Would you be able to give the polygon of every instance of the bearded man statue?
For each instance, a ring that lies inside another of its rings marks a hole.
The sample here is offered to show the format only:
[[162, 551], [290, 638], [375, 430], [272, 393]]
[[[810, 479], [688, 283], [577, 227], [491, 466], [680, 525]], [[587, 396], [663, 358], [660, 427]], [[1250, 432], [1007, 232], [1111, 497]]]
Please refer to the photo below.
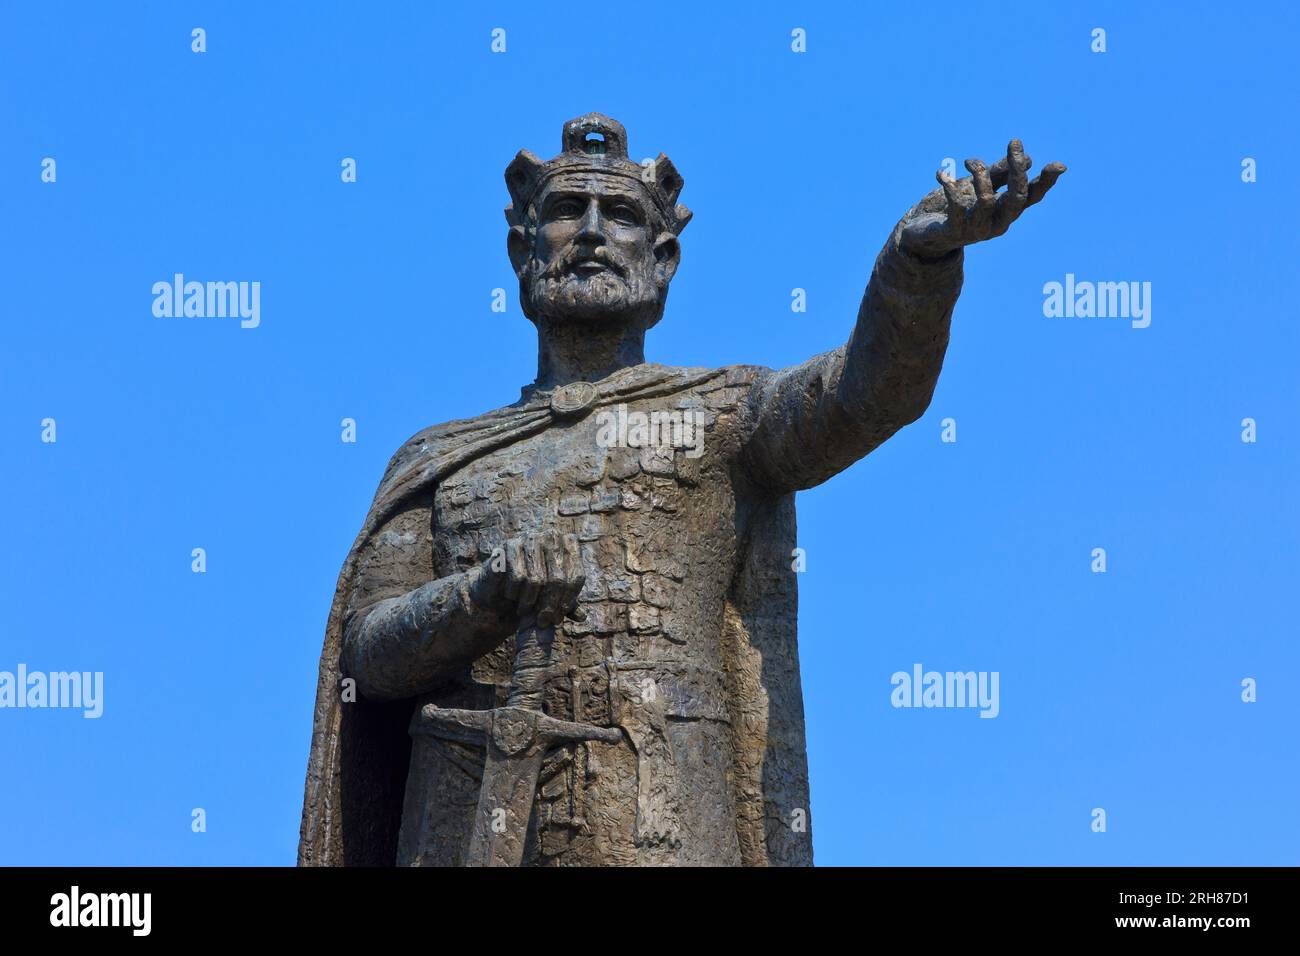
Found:
[[999, 236], [1052, 186], [1065, 167], [1052, 163], [1033, 181], [1019, 140], [992, 166], [970, 159], [965, 180], [939, 173], [939, 186], [899, 220], [878, 257], [847, 344], [793, 367], [670, 368], [644, 361], [644, 335], [662, 316], [690, 211], [677, 202], [684, 180], [664, 154], [642, 165], [629, 160], [624, 126], [594, 112], [564, 124], [561, 155], [547, 162], [523, 150], [506, 169], [508, 246], [524, 312], [538, 330], [538, 375], [512, 406], [420, 431], [394, 454], [338, 581], [321, 660], [299, 850], [301, 865], [810, 865], [812, 860], [808, 773], [796, 636], [795, 493], [831, 478], [922, 415], [931, 400], [946, 348], [967, 245]]

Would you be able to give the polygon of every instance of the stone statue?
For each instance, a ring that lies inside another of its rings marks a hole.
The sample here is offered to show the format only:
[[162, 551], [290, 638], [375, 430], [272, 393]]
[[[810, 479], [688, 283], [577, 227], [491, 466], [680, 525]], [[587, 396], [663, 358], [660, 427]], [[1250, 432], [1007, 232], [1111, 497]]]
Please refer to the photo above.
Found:
[[1065, 167], [1052, 163], [1033, 181], [1019, 140], [992, 167], [969, 159], [967, 179], [938, 174], [940, 186], [903, 216], [878, 257], [848, 344], [794, 367], [669, 368], [644, 362], [644, 336], [662, 316], [690, 211], [676, 202], [684, 181], [667, 156], [642, 165], [629, 161], [624, 126], [594, 112], [563, 124], [563, 152], [548, 162], [522, 150], [506, 170], [509, 256], [539, 342], [538, 376], [513, 405], [415, 434], [393, 457], [340, 576], [322, 654], [299, 849], [300, 865], [810, 865], [812, 858], [808, 779], [796, 637], [795, 492], [828, 480], [923, 414], [935, 388], [962, 279], [963, 246], [1000, 235], [1050, 189]]

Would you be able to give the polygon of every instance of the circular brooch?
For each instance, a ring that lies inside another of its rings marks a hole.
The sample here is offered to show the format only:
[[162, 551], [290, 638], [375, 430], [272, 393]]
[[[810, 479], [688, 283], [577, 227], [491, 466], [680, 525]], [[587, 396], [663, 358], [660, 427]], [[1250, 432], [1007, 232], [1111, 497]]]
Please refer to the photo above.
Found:
[[587, 382], [574, 382], [556, 389], [550, 399], [550, 409], [556, 418], [568, 418], [581, 416], [593, 406], [598, 396], [598, 391], [595, 385]]

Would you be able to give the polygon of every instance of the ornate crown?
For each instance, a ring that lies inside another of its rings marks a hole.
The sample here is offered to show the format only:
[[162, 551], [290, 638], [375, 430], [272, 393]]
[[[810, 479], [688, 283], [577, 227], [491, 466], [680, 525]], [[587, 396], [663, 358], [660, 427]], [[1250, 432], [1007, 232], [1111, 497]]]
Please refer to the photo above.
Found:
[[676, 235], [680, 233], [693, 215], [688, 207], [675, 203], [685, 182], [671, 161], [662, 152], [654, 161], [642, 166], [628, 159], [625, 127], [621, 123], [599, 113], [590, 113], [564, 123], [562, 134], [563, 152], [545, 163], [529, 150], [521, 150], [507, 168], [505, 178], [513, 202], [504, 209], [510, 226], [527, 224], [531, 204], [546, 180], [559, 173], [571, 171], [590, 171], [632, 179], [643, 187], [663, 219], [665, 227]]

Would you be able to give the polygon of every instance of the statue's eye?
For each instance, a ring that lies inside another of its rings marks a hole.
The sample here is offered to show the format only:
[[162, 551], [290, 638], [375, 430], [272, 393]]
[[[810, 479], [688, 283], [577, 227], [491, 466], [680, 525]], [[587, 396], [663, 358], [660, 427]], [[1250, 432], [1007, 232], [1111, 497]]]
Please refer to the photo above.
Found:
[[628, 204], [624, 203], [617, 203], [609, 211], [609, 215], [612, 220], [625, 224], [636, 225], [640, 225], [640, 214], [635, 208]]
[[566, 219], [575, 218], [581, 215], [582, 211], [582, 207], [575, 199], [560, 199], [551, 208], [551, 218]]

